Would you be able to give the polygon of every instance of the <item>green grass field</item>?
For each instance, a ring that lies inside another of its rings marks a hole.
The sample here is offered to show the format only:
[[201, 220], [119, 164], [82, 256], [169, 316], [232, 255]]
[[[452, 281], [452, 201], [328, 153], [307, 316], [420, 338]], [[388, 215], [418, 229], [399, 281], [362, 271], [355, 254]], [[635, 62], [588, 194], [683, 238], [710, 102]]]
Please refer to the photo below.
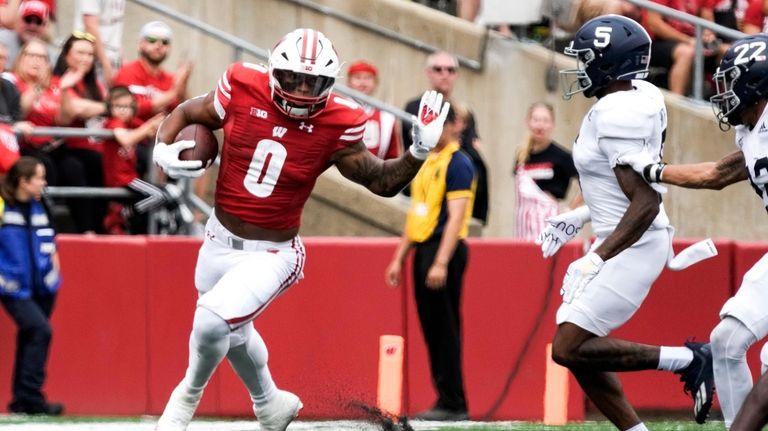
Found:
[[[0, 431], [37, 431], [153, 431], [156, 418], [147, 417], [141, 418], [69, 417], [56, 418], [46, 417], [30, 417], [19, 415], [0, 416]], [[443, 423], [420, 421], [411, 421], [410, 425], [414, 431], [438, 430], [443, 431], [500, 431], [504, 430], [517, 431], [611, 431], [616, 429], [609, 423], [604, 421], [590, 421], [569, 424], [561, 427], [545, 426], [541, 424], [526, 422], [465, 422]], [[288, 430], [303, 431], [339, 431], [354, 430], [369, 431], [383, 430], [382, 426], [363, 421], [297, 421], [290, 426]], [[188, 431], [258, 431], [259, 427], [255, 420], [239, 420], [203, 419], [193, 421]], [[713, 421], [702, 426], [689, 421], [653, 421], [645, 422], [651, 431], [723, 431], [725, 426], [719, 421]]]

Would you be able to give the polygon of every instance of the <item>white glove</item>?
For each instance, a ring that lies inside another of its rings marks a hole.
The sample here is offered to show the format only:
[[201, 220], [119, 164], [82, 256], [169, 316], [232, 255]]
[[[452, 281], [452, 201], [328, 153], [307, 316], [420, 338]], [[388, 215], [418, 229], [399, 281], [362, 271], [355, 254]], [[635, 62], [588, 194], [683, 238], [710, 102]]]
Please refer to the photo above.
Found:
[[412, 144], [409, 149], [410, 153], [416, 158], [420, 160], [425, 160], [430, 150], [436, 146], [442, 133], [443, 125], [450, 109], [450, 103], [447, 102], [443, 103], [443, 95], [433, 90], [425, 92], [421, 99], [418, 116], [413, 118], [413, 126], [411, 130], [412, 138]]
[[578, 259], [570, 264], [567, 270], [563, 281], [563, 285], [560, 292], [563, 297], [563, 302], [568, 304], [580, 296], [583, 292], [586, 286], [599, 272], [605, 263], [600, 256], [593, 252], [591, 252], [586, 255]]
[[196, 160], [179, 160], [179, 155], [181, 151], [191, 148], [195, 146], [195, 142], [191, 140], [182, 140], [171, 144], [167, 144], [159, 142], [154, 146], [153, 153], [153, 161], [169, 176], [173, 178], [188, 177], [193, 178], [201, 176], [204, 172], [202, 161]]
[[544, 259], [552, 256], [567, 242], [574, 238], [582, 228], [585, 223], [590, 220], [589, 208], [585, 205], [575, 209], [546, 219], [548, 226], [541, 232], [535, 240], [536, 244], [540, 245]]

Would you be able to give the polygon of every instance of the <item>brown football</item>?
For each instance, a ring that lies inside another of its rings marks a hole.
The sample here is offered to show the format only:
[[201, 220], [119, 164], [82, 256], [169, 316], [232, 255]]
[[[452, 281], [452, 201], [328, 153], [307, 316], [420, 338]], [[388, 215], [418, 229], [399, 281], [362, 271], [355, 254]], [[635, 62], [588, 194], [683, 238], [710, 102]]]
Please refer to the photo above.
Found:
[[209, 167], [217, 157], [219, 149], [218, 140], [212, 131], [208, 128], [200, 124], [190, 124], [181, 130], [177, 135], [174, 142], [185, 140], [191, 140], [195, 142], [195, 146], [191, 148], [182, 151], [179, 155], [179, 160], [199, 160], [203, 162], [203, 167]]

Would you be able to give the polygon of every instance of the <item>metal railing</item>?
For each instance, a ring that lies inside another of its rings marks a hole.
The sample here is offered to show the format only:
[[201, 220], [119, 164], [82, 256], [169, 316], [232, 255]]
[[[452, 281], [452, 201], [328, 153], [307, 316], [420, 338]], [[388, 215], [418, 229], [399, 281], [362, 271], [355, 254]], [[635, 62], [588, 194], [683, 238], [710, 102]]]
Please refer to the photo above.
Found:
[[[119, 199], [130, 198], [136, 195], [126, 189], [119, 187], [86, 187], [64, 186], [50, 186], [45, 188], [45, 196], [53, 198], [88, 198]], [[114, 132], [110, 129], [80, 128], [74, 127], [36, 127], [25, 136], [39, 136], [63, 138], [82, 137], [88, 138], [109, 139], [114, 138]], [[192, 192], [192, 188], [189, 180], [183, 179], [179, 181], [183, 192], [178, 201], [178, 205], [199, 210], [208, 217], [212, 214], [212, 207]], [[150, 233], [156, 233], [156, 224], [151, 213], [150, 216]], [[14, 132], [19, 136], [23, 136], [20, 129], [14, 127]], [[189, 226], [184, 227], [189, 231]]]
[[[268, 59], [268, 52], [245, 40], [217, 28], [197, 19], [187, 16], [174, 9], [152, 0], [128, 0], [134, 3], [195, 29], [213, 38], [230, 45], [233, 47], [233, 59], [237, 61], [241, 60], [244, 52], [266, 62]], [[352, 16], [340, 13], [306, 0], [285, 0], [334, 17], [353, 25], [359, 26], [383, 36], [392, 38], [398, 41], [428, 52], [434, 52], [437, 48], [391, 31], [387, 29], [361, 20]], [[337, 83], [334, 87], [334, 91], [350, 97], [358, 101], [383, 111], [390, 112], [404, 122], [412, 122], [412, 115], [399, 108], [373, 97], [365, 95], [342, 84]], [[458, 56], [460, 64], [476, 70], [482, 66], [479, 62]]]
[[693, 98], [703, 100], [704, 72], [704, 49], [702, 39], [702, 35], [703, 29], [708, 29], [721, 36], [724, 36], [730, 39], [739, 39], [747, 35], [743, 32], [729, 28], [701, 18], [646, 0], [625, 0], [630, 3], [643, 9], [657, 12], [666, 17], [685, 22], [693, 25], [695, 29], [695, 51], [694, 64], [693, 89]]

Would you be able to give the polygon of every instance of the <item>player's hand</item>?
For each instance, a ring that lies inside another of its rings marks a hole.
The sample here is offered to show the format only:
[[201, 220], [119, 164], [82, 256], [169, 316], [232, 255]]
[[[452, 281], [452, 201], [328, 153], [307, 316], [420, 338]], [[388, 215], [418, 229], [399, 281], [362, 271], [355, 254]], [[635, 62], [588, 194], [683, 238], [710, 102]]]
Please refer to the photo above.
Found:
[[572, 210], [546, 219], [548, 226], [541, 232], [535, 240], [535, 243], [541, 246], [542, 253], [544, 258], [552, 257], [566, 243], [575, 237], [589, 219], [589, 210], [587, 206], [583, 206]]
[[433, 90], [425, 92], [421, 99], [419, 108], [418, 117], [414, 118], [412, 130], [412, 144], [409, 149], [410, 153], [416, 158], [420, 160], [425, 160], [430, 150], [435, 147], [442, 133], [443, 125], [450, 109], [450, 103], [447, 102], [443, 103], [443, 95]]
[[563, 303], [570, 303], [581, 295], [589, 282], [597, 275], [604, 265], [604, 261], [595, 252], [591, 252], [586, 255], [578, 259], [570, 264], [567, 270], [563, 281], [563, 285], [560, 292], [563, 297]]
[[201, 176], [204, 172], [203, 163], [199, 160], [180, 160], [179, 155], [181, 151], [194, 147], [195, 142], [191, 140], [182, 140], [171, 144], [167, 144], [160, 142], [154, 146], [153, 155], [153, 161], [169, 176], [173, 178], [178, 178], [182, 177], [195, 178]]

